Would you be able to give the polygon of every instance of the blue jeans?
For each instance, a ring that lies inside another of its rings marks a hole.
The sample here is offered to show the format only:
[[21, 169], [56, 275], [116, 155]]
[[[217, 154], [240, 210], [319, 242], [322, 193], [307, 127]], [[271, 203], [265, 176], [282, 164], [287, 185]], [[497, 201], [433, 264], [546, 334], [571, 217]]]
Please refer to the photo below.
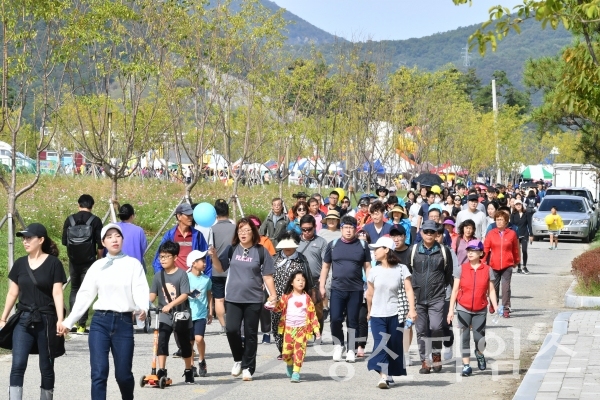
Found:
[[335, 344], [344, 345], [343, 324], [345, 314], [347, 318], [347, 327], [348, 349], [353, 350], [357, 347], [358, 342], [356, 337], [359, 325], [359, 315], [363, 297], [363, 291], [340, 291], [332, 289], [329, 302], [330, 312], [330, 321], [331, 331]]
[[29, 326], [24, 324], [30, 313], [28, 312], [23, 312], [13, 332], [12, 366], [10, 374], [10, 386], [23, 387], [24, 375], [27, 367], [28, 359], [31, 350], [36, 342], [39, 352], [39, 366], [41, 374], [41, 388], [47, 390], [52, 390], [55, 384], [54, 361], [50, 357], [46, 332], [47, 319], [46, 315], [41, 315], [42, 321]]
[[397, 315], [387, 317], [370, 317], [371, 329], [374, 341], [372, 354], [368, 359], [368, 369], [376, 371], [391, 376], [401, 376], [406, 375], [403, 353], [403, 324], [399, 324]]
[[89, 342], [92, 387], [91, 385], [91, 398], [94, 400], [107, 399], [107, 382], [109, 371], [109, 351], [113, 354], [115, 377], [121, 393], [122, 399], [127, 400], [133, 399], [135, 381], [132, 371], [132, 364], [134, 348], [134, 334], [132, 318], [132, 313], [118, 313], [110, 311], [95, 311], [91, 323], [88, 344]]

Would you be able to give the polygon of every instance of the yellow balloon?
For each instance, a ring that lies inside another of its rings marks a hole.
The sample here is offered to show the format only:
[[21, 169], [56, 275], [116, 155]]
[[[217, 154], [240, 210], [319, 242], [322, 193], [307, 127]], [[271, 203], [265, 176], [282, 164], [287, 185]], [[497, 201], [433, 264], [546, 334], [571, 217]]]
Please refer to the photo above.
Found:
[[336, 188], [334, 189], [339, 195], [339, 199], [340, 201], [344, 198], [346, 194], [345, 195], [345, 190], [341, 188]]

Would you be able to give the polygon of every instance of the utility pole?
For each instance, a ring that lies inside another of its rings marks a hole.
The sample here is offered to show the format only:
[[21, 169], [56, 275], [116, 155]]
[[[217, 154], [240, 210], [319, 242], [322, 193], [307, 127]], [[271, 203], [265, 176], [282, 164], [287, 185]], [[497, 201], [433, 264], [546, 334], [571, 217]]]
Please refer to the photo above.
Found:
[[492, 94], [493, 104], [494, 122], [494, 126], [496, 142], [496, 169], [497, 167], [496, 183], [501, 183], [501, 173], [500, 162], [499, 145], [499, 141], [497, 127], [497, 121], [498, 107], [496, 93], [496, 85], [495, 78], [492, 82]]

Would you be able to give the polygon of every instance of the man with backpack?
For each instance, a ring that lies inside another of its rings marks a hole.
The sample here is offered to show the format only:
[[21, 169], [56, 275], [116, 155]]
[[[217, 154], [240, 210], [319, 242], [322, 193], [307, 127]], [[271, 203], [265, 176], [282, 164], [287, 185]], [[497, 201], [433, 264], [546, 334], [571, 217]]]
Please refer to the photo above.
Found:
[[[446, 246], [440, 245], [437, 241], [439, 225], [431, 220], [423, 222], [421, 230], [422, 242], [414, 244], [410, 249], [410, 263], [409, 268], [412, 272], [412, 283], [415, 295], [418, 318], [415, 325], [416, 327], [420, 358], [422, 365], [419, 374], [429, 374], [432, 368], [436, 372], [440, 372], [442, 368], [441, 354], [443, 337], [444, 306], [446, 295], [446, 288], [452, 281], [453, 268], [451, 251]], [[428, 362], [430, 353], [432, 357], [433, 365]]]
[[[104, 248], [101, 241], [102, 221], [91, 212], [94, 205], [94, 201], [93, 197], [87, 194], [82, 194], [78, 200], [78, 205], [79, 211], [66, 219], [63, 226], [62, 243], [66, 247], [69, 260], [69, 270], [71, 286], [71, 290], [69, 299], [70, 309], [72, 309], [78, 292], [88, 270], [95, 261], [103, 257], [103, 252]], [[74, 326], [71, 332], [84, 333], [90, 333], [86, 327], [88, 313], [86, 312]]]

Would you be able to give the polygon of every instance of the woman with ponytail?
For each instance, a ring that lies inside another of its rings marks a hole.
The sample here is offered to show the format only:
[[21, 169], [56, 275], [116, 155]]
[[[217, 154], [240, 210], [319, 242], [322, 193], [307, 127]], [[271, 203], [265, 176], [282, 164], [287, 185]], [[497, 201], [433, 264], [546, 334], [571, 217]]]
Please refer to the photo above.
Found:
[[4, 328], [10, 313], [18, 297], [16, 316], [18, 320], [12, 328], [12, 365], [10, 375], [9, 399], [21, 400], [23, 396], [23, 383], [29, 355], [39, 353], [39, 364], [41, 375], [41, 400], [52, 400], [55, 381], [54, 360], [65, 353], [61, 327], [64, 318], [63, 295], [63, 284], [67, 281], [63, 266], [57, 257], [59, 253], [56, 245], [48, 236], [46, 228], [42, 224], [32, 223], [23, 231], [17, 232], [16, 236], [22, 238], [24, 248], [28, 255], [17, 259], [9, 273], [9, 288], [0, 322], [0, 329]]

